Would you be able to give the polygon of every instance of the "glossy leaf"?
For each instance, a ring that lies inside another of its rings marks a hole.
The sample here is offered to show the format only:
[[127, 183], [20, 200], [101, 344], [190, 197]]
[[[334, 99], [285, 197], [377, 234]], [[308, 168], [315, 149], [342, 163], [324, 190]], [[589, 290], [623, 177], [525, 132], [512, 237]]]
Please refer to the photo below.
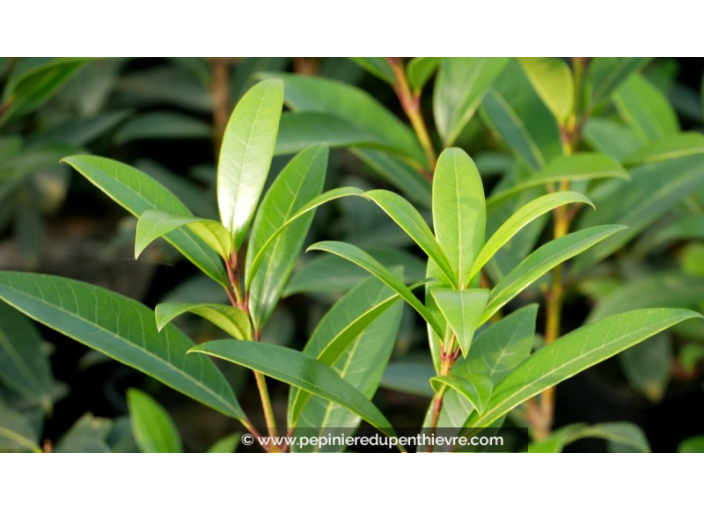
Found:
[[135, 242], [135, 260], [139, 257], [143, 250], [157, 238], [164, 237], [179, 228], [186, 227], [223, 259], [228, 260], [232, 251], [232, 240], [230, 235], [223, 225], [216, 221], [207, 219], [176, 215], [156, 210], [148, 210], [141, 215], [137, 224]]
[[441, 57], [415, 57], [408, 62], [407, 69], [407, 77], [409, 84], [414, 91], [420, 91], [431, 77], [440, 63]]
[[[135, 168], [110, 159], [93, 156], [72, 156], [62, 160], [74, 168], [96, 186], [133, 215], [139, 217], [148, 210], [157, 210], [176, 215], [190, 217], [191, 213], [179, 199], [155, 180]], [[211, 278], [227, 288], [228, 280], [223, 265], [216, 254], [210, 251], [207, 245], [188, 229], [182, 228], [164, 236], [168, 241]]]
[[528, 164], [533, 170], [539, 170], [555, 157], [562, 154], [562, 141], [557, 121], [534, 90], [518, 62], [511, 59], [494, 83], [492, 88], [486, 95], [482, 103], [481, 113], [488, 126], [500, 136], [508, 147]]
[[152, 311], [136, 301], [95, 286], [59, 277], [26, 273], [0, 272], [0, 299], [37, 321], [57, 331], [144, 373], [230, 417], [241, 419], [244, 415], [227, 381], [214, 365], [204, 358], [186, 357], [186, 352], [194, 343], [174, 326], [168, 326], [158, 333]]
[[619, 162], [603, 154], [589, 153], [579, 153], [567, 156], [560, 156], [554, 159], [540, 172], [533, 173], [510, 188], [496, 193], [487, 199], [487, 207], [494, 207], [516, 197], [520, 193], [530, 189], [552, 183], [556, 183], [564, 181], [575, 182], [587, 180], [615, 178], [626, 180], [630, 180], [630, 175]]
[[142, 453], [183, 453], [183, 448], [177, 428], [165, 410], [151, 397], [142, 391], [132, 388], [127, 391], [127, 400], [134, 437]]
[[362, 393], [340, 377], [333, 369], [309, 356], [295, 350], [276, 345], [252, 342], [241, 342], [233, 340], [211, 341], [192, 348], [189, 352], [208, 354], [263, 373], [268, 376], [292, 385], [322, 398], [332, 401], [357, 414], [370, 424], [387, 433], [394, 430], [388, 421], [381, 413]]
[[223, 225], [230, 231], [236, 250], [240, 247], [244, 239], [266, 181], [273, 154], [283, 103], [283, 84], [277, 80], [267, 80], [254, 86], [240, 99], [231, 116], [224, 134], [218, 165], [217, 180], [219, 212]]
[[435, 233], [439, 244], [449, 259], [452, 268], [458, 279], [456, 284], [461, 288], [468, 280], [472, 266], [483, 245], [486, 225], [486, 210], [482, 180], [472, 159], [462, 149], [446, 149], [439, 157], [434, 177], [432, 210]]
[[501, 58], [458, 57], [456, 58], [443, 58], [440, 63], [433, 98], [433, 109], [436, 126], [446, 147], [450, 146], [457, 138], [480, 104], [486, 92], [505, 66], [507, 59]]
[[377, 77], [393, 85], [396, 80], [394, 72], [386, 57], [350, 57], [353, 61]]
[[480, 323], [484, 323], [490, 318], [502, 307], [529, 285], [561, 263], [584, 251], [624, 228], [618, 225], [604, 225], [575, 232], [554, 240], [542, 246], [525, 259], [500, 282], [492, 289], [487, 307]]
[[334, 254], [351, 262], [361, 267], [381, 280], [396, 292], [419, 313], [436, 333], [441, 334], [441, 329], [437, 321], [430, 311], [413, 294], [409, 288], [404, 285], [403, 281], [391, 273], [389, 270], [363, 250], [355, 246], [345, 243], [334, 241], [323, 241], [310, 246], [308, 250], [316, 250], [328, 252]]
[[689, 310], [673, 309], [645, 309], [612, 316], [569, 333], [537, 351], [505, 378], [494, 390], [491, 401], [482, 416], [472, 415], [466, 425], [470, 427], [480, 427], [489, 426], [519, 404], [549, 388], [649, 337], [685, 320], [702, 317], [698, 314]]
[[454, 376], [438, 376], [431, 378], [431, 384], [436, 393], [440, 392], [443, 386], [447, 386], [453, 389], [468, 400], [477, 411], [480, 416], [489, 402], [493, 387], [491, 378], [482, 374], [471, 374], [467, 379]]
[[48, 358], [42, 351], [41, 345], [43, 340], [34, 324], [10, 306], [0, 303], [0, 380], [4, 385], [31, 402], [41, 404], [46, 411], [52, 410], [52, 394], [55, 384]]
[[470, 289], [460, 290], [440, 288], [434, 288], [432, 292], [433, 298], [439, 309], [455, 335], [464, 357], [468, 355], [471, 343], [489, 297], [489, 291], [485, 289]]
[[619, 444], [639, 452], [650, 453], [650, 447], [642, 429], [630, 423], [619, 422], [592, 425], [582, 424], [572, 424], [552, 432], [550, 436], [542, 441], [529, 445], [528, 453], [560, 453], [568, 445], [581, 439], [588, 438], [604, 439], [610, 444]]
[[[254, 268], [249, 287], [249, 306], [255, 328], [261, 329], [272, 314], [302, 249], [303, 243], [313, 220], [314, 210], [302, 215], [298, 212], [313, 200], [320, 200], [320, 194], [323, 188], [326, 173], [328, 157], [328, 148], [318, 146], [307, 149], [296, 156], [283, 170], [271, 186], [262, 202], [253, 225], [252, 232], [249, 242], [246, 267], [253, 263], [256, 255], [261, 254], [260, 266]], [[268, 240], [288, 222], [290, 226], [265, 247]], [[301, 218], [294, 224], [290, 224], [292, 217]]]
[[637, 150], [629, 155], [625, 162], [626, 165], [632, 166], [689, 156], [699, 154], [704, 154], [704, 135], [693, 132], [688, 132], [671, 135], [657, 140]]
[[217, 441], [212, 445], [208, 448], [207, 453], [235, 453], [235, 452], [241, 441], [242, 433], [233, 433]]
[[588, 79], [590, 87], [590, 99], [591, 107], [610, 97], [612, 93], [618, 89], [631, 75], [646, 65], [650, 58], [634, 57], [595, 57], [589, 65]]
[[446, 255], [420, 213], [404, 198], [392, 192], [385, 190], [371, 190], [362, 195], [376, 204], [407, 233], [410, 238], [435, 262], [443, 273], [447, 282], [451, 284], [457, 280]]
[[192, 313], [202, 317], [218, 327], [226, 333], [236, 339], [244, 340], [248, 340], [252, 339], [251, 325], [248, 317], [242, 310], [228, 305], [216, 304], [200, 304], [188, 303], [168, 302], [157, 305], [155, 311], [157, 327], [160, 331], [175, 318], [185, 313]]
[[534, 57], [518, 58], [523, 69], [534, 88], [545, 104], [551, 111], [561, 125], [565, 124], [572, 112], [574, 103], [574, 82], [571, 71], [566, 63], [558, 58]]
[[140, 115], [122, 125], [114, 137], [119, 144], [134, 140], [155, 139], [178, 139], [209, 138], [213, 136], [213, 129], [211, 125], [193, 117], [179, 113], [167, 111], [163, 112], [151, 112]]
[[644, 78], [639, 75], [634, 75], [618, 90], [615, 96], [615, 103], [623, 120], [636, 132], [643, 141], [651, 141], [659, 139], [665, 136], [674, 134], [679, 131], [679, 124], [675, 113], [665, 96]]
[[[254, 257], [246, 263], [245, 287], [247, 291], [250, 287], [253, 279], [266, 256], [268, 248], [292, 225], [307, 214], [322, 205], [334, 200], [345, 197], [354, 196], [360, 196], [364, 194], [363, 190], [353, 187], [343, 187], [330, 190], [317, 196], [302, 206], [293, 214], [286, 218], [286, 220], [272, 232], [270, 236], [262, 243]], [[250, 246], [249, 253], [254, 253]]]
[[574, 192], [556, 192], [535, 199], [518, 209], [509, 219], [505, 221], [486, 243], [480, 252], [469, 274], [469, 281], [488, 263], [497, 252], [515, 236], [518, 232], [532, 221], [553, 209], [571, 203], [584, 203], [593, 206], [592, 202], [582, 194]]
[[284, 82], [286, 103], [294, 112], [318, 112], [332, 114], [340, 117], [375, 137], [383, 140], [395, 150], [421, 165], [427, 165], [426, 158], [412, 130], [366, 92], [345, 83], [325, 78], [279, 73], [264, 73], [262, 77], [279, 79]]
[[673, 362], [673, 348], [671, 336], [664, 332], [656, 335], [626, 350], [618, 356], [625, 375], [632, 387], [643, 394], [652, 402], [658, 404], [663, 398], [669, 382], [671, 369]]

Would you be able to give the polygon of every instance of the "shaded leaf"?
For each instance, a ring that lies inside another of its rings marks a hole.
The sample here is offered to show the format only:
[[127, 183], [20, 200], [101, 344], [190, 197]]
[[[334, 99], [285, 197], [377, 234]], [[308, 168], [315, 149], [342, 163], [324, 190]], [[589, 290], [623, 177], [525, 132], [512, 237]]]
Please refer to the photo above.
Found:
[[242, 310], [228, 305], [211, 304], [175, 303], [170, 302], [157, 305], [155, 311], [157, 326], [160, 331], [175, 318], [185, 313], [192, 313], [206, 319], [234, 338], [242, 340], [248, 340], [252, 339], [251, 325], [248, 317]]
[[178, 430], [167, 413], [152, 397], [137, 389], [133, 388], [127, 390], [127, 399], [134, 437], [142, 453], [183, 453], [183, 448]]

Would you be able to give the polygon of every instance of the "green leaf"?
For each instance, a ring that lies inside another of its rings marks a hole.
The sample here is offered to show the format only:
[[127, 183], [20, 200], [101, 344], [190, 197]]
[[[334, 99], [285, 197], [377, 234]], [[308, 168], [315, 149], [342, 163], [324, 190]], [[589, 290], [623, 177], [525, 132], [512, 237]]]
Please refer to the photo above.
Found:
[[283, 84], [277, 80], [266, 80], [254, 86], [240, 99], [231, 116], [224, 135], [219, 159], [217, 176], [218, 202], [222, 223], [232, 235], [236, 249], [240, 249], [266, 181], [273, 154], [283, 103]]
[[350, 59], [369, 72], [379, 78], [394, 86], [396, 78], [393, 70], [386, 57], [350, 57]]
[[507, 62], [508, 58], [493, 58], [460, 57], [456, 58], [443, 58], [440, 64], [433, 97], [433, 109], [435, 122], [445, 146], [452, 145], [477, 109], [492, 83], [502, 71]]
[[462, 149], [447, 149], [439, 156], [433, 183], [433, 202], [432, 207], [434, 228], [438, 242], [450, 261], [450, 265], [457, 276], [457, 285], [461, 288], [467, 283], [473, 264], [484, 243], [486, 223], [486, 211], [482, 180], [472, 159]]
[[362, 393], [340, 377], [335, 370], [307, 355], [286, 347], [276, 345], [252, 342], [243, 342], [232, 340], [210, 341], [194, 347], [188, 352], [208, 354], [263, 373], [268, 376], [297, 387], [312, 394], [331, 401], [357, 414], [370, 424], [386, 433], [393, 433], [393, 429], [388, 421], [381, 413]]
[[156, 139], [174, 139], [209, 138], [213, 137], [213, 127], [209, 124], [185, 114], [174, 112], [166, 111], [162, 112], [151, 112], [142, 114], [122, 125], [115, 136], [115, 142], [122, 143], [133, 140]]
[[704, 135], [694, 132], [687, 132], [667, 136], [657, 140], [631, 153], [625, 161], [626, 165], [633, 166], [688, 156], [698, 154], [704, 154]]
[[[533, 303], [514, 312], [483, 330], [474, 341], [469, 355], [466, 359], [466, 363], [469, 373], [483, 373], [492, 377], [495, 386], [501, 382], [507, 375], [530, 355], [534, 340], [538, 305]], [[465, 373], [464, 366], [456, 364], [452, 371], [461, 375]]]
[[13, 409], [7, 408], [0, 402], [0, 452], [28, 452], [41, 453], [42, 451], [38, 444], [39, 440], [39, 436], [34, 428], [28, 418]]
[[394, 361], [390, 362], [383, 374], [381, 385], [384, 388], [391, 390], [423, 397], [432, 398], [435, 394], [428, 380], [436, 374], [435, 369], [429, 357], [427, 361], [414, 359], [410, 360]]
[[[249, 306], [255, 328], [261, 329], [271, 315], [283, 291], [289, 276], [300, 254], [303, 243], [313, 220], [314, 210], [300, 216], [299, 211], [307, 206], [311, 200], [320, 199], [320, 194], [323, 188], [327, 167], [328, 151], [326, 147], [317, 146], [305, 150], [299, 154], [285, 167], [271, 186], [262, 202], [254, 222], [248, 248], [246, 267], [261, 253], [261, 261], [258, 266], [253, 268], [249, 291]], [[290, 225], [269, 244], [265, 244], [286, 224]], [[290, 221], [294, 216], [301, 219], [292, 225]]]
[[445, 319], [455, 334], [464, 357], [468, 355], [471, 343], [489, 297], [489, 291], [485, 289], [472, 289], [460, 290], [440, 288], [434, 288], [432, 292], [434, 300]]
[[77, 420], [71, 427], [61, 438], [56, 445], [54, 450], [58, 453], [110, 453], [111, 451], [107, 443], [108, 436], [113, 426], [112, 420], [96, 417], [89, 413], [86, 413]]
[[583, 137], [589, 146], [599, 152], [601, 152], [619, 161], [623, 161], [631, 154], [644, 144], [633, 131], [621, 123], [616, 121], [599, 118], [590, 118], [585, 125], [583, 132]]
[[471, 374], [467, 379], [454, 376], [435, 376], [430, 379], [431, 384], [436, 393], [440, 392], [445, 385], [455, 390], [469, 401], [481, 416], [491, 397], [493, 386], [492, 380], [488, 376], [481, 374]]
[[554, 240], [542, 246], [526, 258], [492, 289], [488, 304], [480, 322], [481, 325], [489, 319], [501, 308], [529, 285], [558, 265], [591, 247], [617, 232], [622, 231], [625, 227], [618, 225], [604, 225], [575, 232]]
[[701, 318], [699, 314], [688, 310], [674, 309], [645, 309], [612, 316], [574, 331], [545, 346], [532, 355], [495, 387], [490, 403], [482, 416], [472, 415], [465, 426], [471, 427], [485, 427], [493, 423], [521, 403], [549, 388], [667, 328], [688, 319]]
[[241, 310], [228, 305], [212, 304], [176, 303], [168, 302], [157, 305], [155, 311], [157, 327], [160, 331], [169, 323], [178, 316], [188, 312], [202, 317], [218, 327], [226, 333], [236, 339], [245, 340], [251, 340], [252, 336], [251, 325], [247, 314]]
[[127, 392], [127, 400], [134, 437], [142, 453], [183, 453], [183, 448], [177, 428], [167, 413], [155, 400], [145, 393], [132, 387]]
[[607, 188], [597, 190], [590, 196], [596, 205], [596, 211], [587, 211], [579, 218], [577, 225], [581, 228], [608, 223], [618, 223], [626, 226], [630, 229], [615, 236], [588, 253], [578, 258], [576, 265], [580, 270], [590, 266], [617, 250], [673, 208], [684, 198], [704, 186], [704, 155], [696, 155], [652, 163], [632, 170], [630, 182], [611, 182]]
[[618, 356], [625, 375], [632, 387], [640, 392], [655, 404], [659, 403], [663, 398], [670, 379], [670, 373], [673, 361], [673, 348], [671, 336], [666, 333], [660, 333], [626, 350]]
[[548, 194], [533, 200], [516, 211], [509, 219], [505, 221], [486, 243], [477, 257], [469, 274], [468, 282], [491, 260], [494, 255], [522, 229], [531, 222], [540, 216], [553, 209], [567, 204], [576, 202], [588, 204], [593, 207], [593, 203], [586, 197], [579, 193], [573, 192], [557, 192]]
[[[269, 246], [277, 240], [293, 223], [318, 207], [329, 202], [340, 198], [352, 196], [360, 196], [364, 194], [363, 190], [353, 187], [342, 187], [330, 190], [317, 196], [308, 202], [290, 216], [279, 226], [271, 234], [266, 241], [262, 243], [254, 257], [247, 262], [245, 270], [245, 289], [249, 290], [252, 282], [261, 264], [267, 255]], [[254, 251], [250, 245], [248, 256]]]
[[235, 453], [236, 450], [241, 441], [242, 433], [233, 433], [217, 441], [212, 445], [208, 448], [207, 453]]
[[[322, 319], [302, 352], [336, 369], [342, 378], [351, 384], [369, 398], [374, 395], [394, 346], [402, 313], [402, 306], [397, 295], [382, 282], [373, 277], [369, 277], [340, 299]], [[313, 429], [323, 431], [330, 428], [352, 428], [358, 425], [359, 419], [355, 414], [333, 403], [292, 388], [289, 397], [289, 425], [294, 424], [307, 433]], [[302, 413], [296, 410], [299, 406], [303, 407]], [[304, 450], [299, 447], [295, 451]]]
[[561, 125], [564, 125], [572, 113], [574, 104], [574, 81], [568, 65], [562, 60], [558, 58], [532, 57], [525, 57], [518, 59], [532, 85], [544, 103], [551, 111]]
[[619, 162], [603, 154], [589, 153], [580, 153], [566, 156], [560, 156], [552, 160], [541, 172], [533, 173], [508, 189], [498, 192], [487, 199], [487, 207], [495, 207], [513, 198], [518, 194], [530, 189], [552, 183], [567, 181], [574, 182], [597, 179], [618, 178], [626, 181], [630, 180], [630, 175]]
[[556, 120], [550, 111], [544, 104], [533, 88], [518, 62], [511, 59], [494, 83], [493, 87], [486, 95], [482, 103], [481, 113], [488, 126], [500, 136], [508, 147], [534, 170], [539, 170], [549, 161], [563, 152], [560, 131]]
[[325, 241], [316, 243], [308, 248], [308, 251], [313, 250], [325, 251], [334, 254], [351, 262], [361, 267], [381, 280], [396, 292], [417, 311], [437, 334], [442, 334], [442, 330], [436, 319], [432, 314], [429, 309], [422, 304], [413, 294], [409, 288], [404, 285], [403, 281], [390, 272], [389, 270], [363, 250], [353, 245], [346, 243], [334, 241]]
[[679, 130], [679, 125], [676, 114], [665, 96], [659, 90], [640, 75], [634, 75], [619, 89], [615, 96], [615, 103], [624, 122], [630, 126], [643, 141], [653, 141], [668, 135], [676, 134]]
[[52, 406], [52, 394], [55, 384], [48, 358], [42, 351], [42, 345], [43, 340], [34, 324], [12, 308], [0, 302], [0, 380], [6, 386], [30, 402], [41, 404], [45, 411], [50, 411]]
[[295, 153], [314, 145], [324, 145], [335, 148], [350, 147], [365, 147], [376, 148], [392, 152], [398, 152], [394, 145], [372, 133], [337, 115], [323, 112], [294, 112], [282, 114], [275, 150], [275, 155], [281, 155]]
[[403, 154], [420, 165], [427, 166], [426, 157], [413, 131], [371, 96], [365, 92], [345, 83], [320, 77], [315, 77], [278, 73], [263, 73], [262, 77], [279, 79], [284, 82], [286, 104], [295, 112], [319, 112], [339, 116], [351, 124], [377, 138], [384, 140], [386, 145], [393, 147], [394, 151]]
[[646, 65], [650, 58], [634, 57], [595, 57], [591, 62], [589, 66], [588, 79], [590, 91], [590, 105], [592, 108], [600, 102], [610, 97], [612, 93], [618, 89], [631, 75], [639, 70]]
[[435, 71], [440, 62], [441, 58], [439, 57], [416, 57], [408, 62], [406, 73], [408, 81], [411, 87], [415, 92], [419, 92], [425, 85]]
[[679, 444], [677, 451], [677, 453], [704, 453], [704, 435], [700, 435], [698, 436], [694, 436], [686, 439]]
[[228, 383], [216, 367], [205, 358], [186, 357], [186, 352], [194, 343], [171, 324], [158, 333], [152, 311], [136, 301], [95, 286], [59, 277], [26, 273], [0, 272], [0, 299], [37, 321], [57, 331], [144, 373], [230, 417], [242, 419], [244, 415]]
[[[148, 210], [157, 210], [176, 215], [188, 217], [192, 216], [188, 209], [177, 197], [156, 181], [137, 169], [110, 159], [93, 156], [71, 156], [63, 160], [133, 215], [139, 217]], [[217, 255], [209, 250], [207, 245], [188, 229], [182, 228], [167, 234], [166, 239], [206, 274], [227, 289], [228, 279], [223, 266]]]
[[135, 259], [137, 259], [144, 249], [157, 238], [166, 236], [175, 230], [185, 226], [190, 230], [224, 260], [228, 260], [232, 251], [232, 239], [229, 233], [222, 224], [213, 220], [177, 215], [156, 210], [148, 210], [141, 215], [137, 224], [135, 242]]
[[92, 59], [87, 58], [74, 57], [70, 58], [53, 58], [49, 59], [33, 58], [25, 58], [20, 64], [21, 72], [15, 72], [10, 76], [3, 92], [2, 101], [4, 107], [3, 113], [0, 117], [0, 126], [10, 120], [30, 113], [44, 103], [63, 87], [77, 72]]
[[445, 276], [447, 283], [451, 284], [457, 280], [446, 255], [421, 215], [407, 200], [393, 192], [385, 190], [373, 190], [365, 193], [363, 197], [370, 199], [377, 205], [406, 232], [411, 239], [436, 263]]
[[650, 446], [642, 430], [633, 424], [624, 422], [615, 422], [592, 425], [580, 424], [572, 424], [552, 432], [550, 436], [542, 441], [529, 445], [528, 453], [561, 453], [566, 446], [581, 439], [588, 438], [604, 439], [610, 444], [619, 444], [643, 453], [650, 453]]

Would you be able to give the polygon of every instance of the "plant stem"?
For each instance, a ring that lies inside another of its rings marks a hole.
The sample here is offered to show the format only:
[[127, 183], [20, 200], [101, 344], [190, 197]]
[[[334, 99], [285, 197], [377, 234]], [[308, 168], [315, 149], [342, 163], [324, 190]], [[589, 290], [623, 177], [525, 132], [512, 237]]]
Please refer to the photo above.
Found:
[[230, 60], [227, 58], [215, 57], [210, 59], [212, 72], [212, 83], [211, 88], [213, 99], [213, 118], [215, 129], [215, 153], [217, 162], [220, 149], [230, 114], [230, 102], [229, 79]]
[[403, 64], [401, 58], [395, 57], [386, 57], [394, 72], [396, 79], [394, 89], [424, 151], [428, 161], [429, 169], [423, 169], [424, 174], [432, 180], [432, 173], [436, 165], [436, 154], [425, 122], [420, 107], [420, 91], [412, 93], [407, 81]]
[[[442, 346], [441, 359], [441, 364], [439, 372], [441, 376], [449, 375], [456, 359], [458, 353], [454, 352], [455, 336], [453, 332], [447, 343]], [[435, 433], [438, 425], [443, 403], [444, 395], [447, 387], [445, 385], [439, 392], [435, 394], [433, 402], [433, 408], [429, 430], [431, 435]], [[432, 453], [433, 449], [433, 445], [428, 445], [427, 452]]]

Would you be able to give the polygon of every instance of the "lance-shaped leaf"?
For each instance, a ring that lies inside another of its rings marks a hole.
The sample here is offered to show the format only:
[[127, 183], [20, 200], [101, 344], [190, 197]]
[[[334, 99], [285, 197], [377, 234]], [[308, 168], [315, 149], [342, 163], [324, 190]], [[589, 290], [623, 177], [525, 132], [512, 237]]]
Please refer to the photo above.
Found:
[[539, 248], [525, 259], [492, 289], [488, 303], [480, 324], [484, 323], [490, 318], [502, 307], [529, 285], [558, 265], [580, 253], [610, 236], [626, 228], [619, 225], [605, 225], [590, 228], [575, 232], [554, 240]]
[[192, 313], [204, 318], [224, 331], [235, 339], [246, 340], [252, 339], [251, 325], [248, 316], [241, 310], [228, 305], [215, 304], [179, 303], [168, 302], [157, 305], [155, 312], [157, 326], [160, 331], [175, 318], [185, 313]]
[[585, 203], [593, 206], [592, 202], [582, 194], [574, 192], [556, 192], [535, 199], [523, 206], [504, 222], [486, 243], [475, 261], [468, 279], [465, 283], [467, 285], [504, 245], [508, 243], [521, 229], [540, 216], [553, 209], [567, 204], [576, 202]]
[[385, 417], [362, 393], [340, 377], [332, 368], [303, 353], [282, 346], [253, 342], [242, 342], [234, 340], [222, 340], [205, 343], [192, 348], [189, 353], [205, 353], [260, 372], [270, 377], [295, 386], [312, 394], [334, 402], [355, 413], [372, 425], [386, 433], [393, 433], [393, 428]]
[[542, 171], [532, 174], [514, 186], [493, 195], [487, 199], [487, 207], [495, 207], [529, 189], [556, 182], [567, 181], [571, 182], [598, 179], [615, 178], [630, 181], [630, 175], [619, 162], [603, 154], [587, 153], [579, 153], [567, 156], [560, 156], [552, 160]]
[[366, 192], [363, 196], [371, 200], [376, 204], [407, 233], [410, 238], [433, 260], [446, 278], [447, 283], [452, 284], [457, 280], [446, 255], [420, 213], [406, 200], [397, 194], [387, 190], [374, 190]]
[[31, 403], [40, 403], [46, 411], [50, 411], [52, 404], [52, 394], [55, 384], [48, 358], [41, 350], [42, 338], [33, 323], [20, 313], [4, 303], [0, 303], [0, 380], [7, 387], [13, 390]]
[[439, 158], [434, 176], [432, 212], [435, 231], [438, 242], [450, 261], [450, 265], [457, 276], [457, 284], [460, 288], [467, 280], [473, 264], [484, 242], [486, 223], [486, 210], [482, 180], [472, 159], [463, 150], [454, 148], [443, 151]]
[[557, 58], [537, 57], [526, 57], [518, 59], [529, 80], [545, 105], [549, 108], [560, 124], [564, 125], [572, 112], [574, 103], [574, 81], [568, 65], [562, 60]]
[[351, 57], [349, 58], [360, 66], [379, 78], [393, 85], [395, 83], [396, 79], [394, 71], [386, 57]]
[[283, 103], [283, 84], [277, 80], [266, 80], [254, 86], [240, 99], [231, 116], [224, 134], [217, 170], [218, 204], [222, 223], [231, 233], [236, 249], [240, 247], [244, 239], [266, 181], [273, 154]]
[[[345, 197], [354, 196], [360, 196], [364, 194], [363, 190], [353, 187], [341, 187], [326, 192], [319, 195], [311, 200], [303, 206], [294, 214], [287, 218], [285, 222], [278, 227], [260, 247], [258, 251], [251, 261], [246, 264], [245, 273], [245, 289], [249, 290], [252, 281], [265, 257], [269, 247], [286, 229], [311, 211], [322, 205], [334, 200]], [[254, 251], [250, 248], [249, 252]]]
[[468, 355], [473, 337], [483, 313], [489, 297], [489, 291], [485, 289], [470, 289], [460, 290], [441, 288], [437, 288], [432, 290], [434, 300], [450, 327], [455, 334], [464, 357]]
[[679, 131], [679, 125], [676, 114], [665, 95], [643, 77], [639, 75], [633, 75], [617, 92], [615, 96], [615, 103], [624, 122], [630, 126], [643, 141], [651, 141], [659, 139], [665, 136], [674, 134]]
[[439, 57], [415, 57], [407, 64], [407, 77], [409, 84], [413, 90], [417, 92], [421, 90], [435, 71], [440, 62], [441, 58]]
[[563, 427], [551, 433], [549, 437], [539, 442], [533, 443], [528, 446], [528, 453], [561, 453], [566, 446], [581, 439], [588, 438], [605, 439], [610, 445], [621, 445], [639, 452], [650, 453], [650, 447], [643, 431], [638, 427], [630, 423], [618, 422], [592, 425], [582, 424], [574, 424]]
[[61, 438], [55, 446], [54, 451], [58, 453], [110, 453], [110, 448], [107, 443], [108, 436], [113, 426], [112, 420], [104, 418], [95, 417], [90, 413], [86, 413], [77, 420], [71, 427]]
[[[378, 279], [371, 278], [364, 281], [353, 289], [338, 302], [322, 320], [303, 352], [332, 367], [337, 365], [351, 347], [364, 334], [365, 338], [369, 336], [370, 326], [374, 323], [392, 307], [399, 302], [400, 296]], [[289, 418], [290, 424], [294, 425], [298, 423], [300, 416], [312, 396], [305, 392], [295, 392], [294, 398], [290, 399]], [[351, 363], [354, 357], [348, 357], [347, 361]], [[398, 321], [394, 320], [391, 324], [395, 323], [398, 330]], [[344, 366], [346, 372], [349, 368], [349, 364]], [[331, 328], [335, 328], [335, 332], [331, 334]], [[339, 325], [344, 320], [344, 326]], [[387, 338], [388, 334], [381, 337]], [[351, 316], [352, 320], [347, 319]]]
[[249, 306], [255, 327], [261, 329], [269, 318], [281, 295], [302, 248], [303, 243], [313, 220], [314, 210], [299, 216], [300, 220], [291, 225], [263, 249], [269, 238], [312, 200], [318, 198], [324, 184], [328, 157], [328, 148], [317, 146], [305, 150], [297, 155], [282, 171], [271, 186], [263, 200], [254, 222], [248, 247], [247, 264], [253, 263], [256, 255], [262, 254], [259, 269], [252, 277], [249, 287]]
[[370, 95], [360, 89], [339, 81], [324, 78], [280, 73], [263, 73], [263, 77], [280, 79], [285, 83], [285, 103], [295, 112], [318, 112], [332, 114], [340, 117], [376, 138], [384, 140], [384, 144], [394, 148], [394, 152], [400, 153], [421, 165], [427, 165], [426, 157], [412, 130]]
[[364, 269], [381, 280], [396, 292], [419, 313], [436, 333], [442, 335], [442, 330], [438, 322], [429, 309], [422, 304], [413, 294], [409, 288], [401, 280], [375, 259], [363, 250], [353, 245], [346, 243], [334, 241], [323, 241], [310, 246], [308, 250], [317, 250], [331, 253], [348, 260]]
[[644, 144], [633, 131], [622, 123], [617, 120], [605, 119], [597, 117], [592, 117], [587, 122], [583, 130], [583, 138], [587, 145], [597, 151], [613, 158], [619, 161], [623, 160]]
[[474, 407], [479, 415], [483, 413], [490, 400], [493, 388], [493, 384], [491, 378], [483, 374], [472, 374], [465, 378], [454, 376], [435, 376], [430, 379], [431, 384], [436, 393], [440, 392], [445, 385], [455, 390], [469, 401]]
[[533, 88], [518, 62], [511, 59], [494, 83], [492, 88], [486, 95], [482, 103], [481, 113], [488, 126], [500, 136], [508, 147], [519, 156], [535, 171], [544, 167], [546, 163], [563, 152], [560, 131], [556, 120], [550, 111], [544, 104]]
[[144, 249], [155, 240], [160, 237], [164, 237], [175, 230], [185, 226], [221, 257], [225, 260], [229, 260], [232, 249], [232, 239], [226, 228], [217, 221], [200, 218], [182, 216], [156, 210], [150, 210], [143, 213], [138, 220], [135, 239], [135, 259], [137, 259]]
[[490, 86], [503, 69], [508, 59], [500, 58], [459, 57], [461, 58], [443, 58], [440, 63], [437, 80], [433, 97], [433, 109], [435, 121], [445, 146], [452, 145], [476, 110]]
[[0, 299], [37, 321], [57, 331], [144, 373], [230, 417], [242, 419], [244, 414], [224, 376], [208, 359], [186, 356], [186, 351], [195, 344], [173, 325], [166, 326], [161, 332], [157, 331], [152, 311], [136, 301], [96, 286], [59, 277], [26, 273], [0, 272]]
[[704, 135], [694, 132], [687, 132], [670, 135], [655, 141], [635, 151], [629, 155], [625, 161], [625, 165], [632, 166], [688, 156], [698, 154], [704, 154]]
[[229, 435], [217, 441], [209, 447], [206, 453], [235, 453], [236, 450], [241, 441], [242, 434], [238, 432]]
[[[176, 196], [152, 178], [135, 168], [110, 159], [93, 156], [72, 156], [61, 160], [70, 165], [134, 216], [139, 217], [148, 210], [157, 210], [180, 216], [191, 217], [191, 212]], [[181, 228], [168, 234], [164, 237], [185, 256], [206, 274], [225, 287], [229, 284], [224, 266], [216, 254], [210, 250], [206, 244], [187, 228]]]
[[183, 448], [177, 428], [165, 410], [151, 397], [138, 389], [132, 388], [127, 391], [127, 400], [134, 437], [142, 453], [183, 453]]
[[0, 452], [28, 452], [41, 453], [42, 449], [38, 446], [39, 436], [29, 419], [22, 414], [12, 409], [6, 407], [0, 402]]
[[601, 101], [606, 99], [624, 83], [634, 73], [647, 64], [650, 58], [636, 57], [595, 57], [589, 65], [588, 74], [588, 79], [590, 92], [590, 107], [593, 107]]
[[647, 338], [685, 320], [703, 317], [695, 312], [679, 309], [644, 309], [616, 315], [578, 329], [560, 338], [551, 344], [542, 348], [532, 355], [512, 372], [495, 388], [490, 402], [482, 416], [473, 414], [467, 422], [466, 427], [485, 427], [490, 425], [521, 403], [549, 388], [604, 360], [609, 358]]
[[[373, 277], [369, 277], [337, 302], [320, 322], [303, 351], [337, 370], [341, 377], [362, 392], [366, 397], [371, 399], [377, 388], [394, 346], [400, 323], [403, 307], [399, 297], [382, 282]], [[359, 422], [359, 416], [333, 403], [292, 387], [289, 397], [289, 425], [304, 430], [306, 434], [314, 430], [323, 431], [327, 428], [355, 428]], [[301, 413], [296, 411], [297, 406], [305, 404]], [[297, 447], [295, 451], [310, 450]]]

